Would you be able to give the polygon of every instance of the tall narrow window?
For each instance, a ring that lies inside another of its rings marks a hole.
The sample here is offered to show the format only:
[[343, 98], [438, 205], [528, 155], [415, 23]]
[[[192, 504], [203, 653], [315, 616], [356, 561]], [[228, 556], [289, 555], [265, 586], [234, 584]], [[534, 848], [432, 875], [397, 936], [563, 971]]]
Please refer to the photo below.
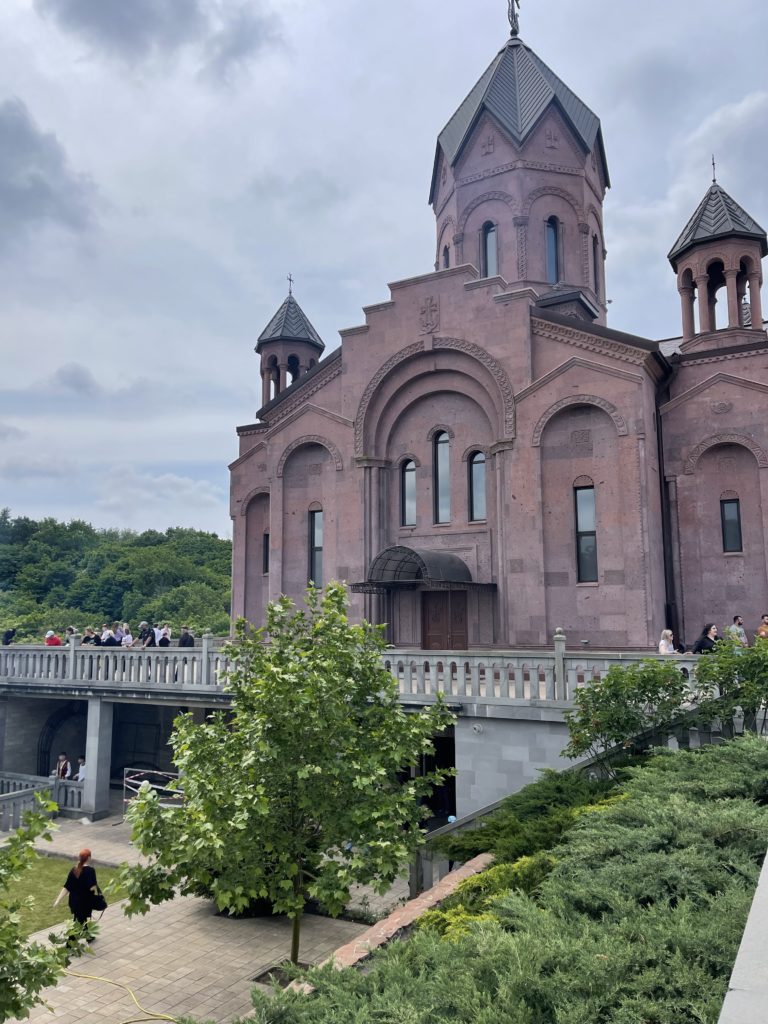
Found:
[[402, 464], [401, 471], [401, 526], [412, 526], [416, 524], [416, 466], [414, 460], [407, 460]]
[[448, 246], [446, 245], [443, 250], [442, 263], [443, 269], [448, 269], [450, 266], [450, 251]]
[[263, 574], [269, 574], [270, 549], [270, 533], [264, 532], [262, 540], [262, 570]]
[[497, 275], [498, 269], [497, 230], [496, 225], [489, 221], [484, 224], [481, 231], [481, 271], [483, 277], [492, 277]]
[[449, 435], [443, 431], [435, 435], [433, 443], [433, 473], [434, 495], [434, 523], [448, 523], [450, 519], [450, 461], [449, 454], [450, 444]]
[[596, 520], [595, 491], [594, 487], [578, 487], [574, 489], [575, 501], [577, 573], [578, 582], [598, 582], [597, 552], [596, 541]]
[[594, 235], [592, 240], [593, 256], [593, 268], [594, 288], [595, 294], [599, 300], [600, 296], [600, 262], [599, 243], [597, 235]]
[[486, 519], [486, 458], [484, 452], [474, 452], [468, 460], [469, 470], [469, 515], [470, 521], [481, 521]]
[[557, 217], [551, 216], [546, 223], [546, 270], [548, 283], [553, 284], [557, 284], [560, 279], [559, 240], [559, 222]]
[[323, 511], [319, 510], [309, 512], [309, 581], [314, 583], [319, 589], [323, 584]]
[[723, 552], [743, 552], [742, 534], [740, 512], [740, 502], [738, 498], [720, 500]]

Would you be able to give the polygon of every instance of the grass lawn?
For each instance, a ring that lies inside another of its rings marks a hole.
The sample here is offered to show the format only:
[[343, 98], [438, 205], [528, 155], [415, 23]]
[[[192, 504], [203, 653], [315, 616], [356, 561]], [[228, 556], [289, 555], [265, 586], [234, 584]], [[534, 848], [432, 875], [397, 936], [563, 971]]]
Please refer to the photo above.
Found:
[[[67, 858], [40, 856], [20, 880], [19, 887], [22, 896], [29, 895], [34, 896], [34, 906], [23, 910], [21, 915], [23, 932], [27, 935], [42, 929], [51, 927], [71, 919], [66, 896], [55, 909], [52, 904], [61, 889], [74, 862]], [[110, 905], [126, 895], [119, 891], [111, 892], [107, 891], [107, 884], [119, 873], [117, 868], [99, 866], [97, 861], [95, 865], [99, 887], [104, 891]]]

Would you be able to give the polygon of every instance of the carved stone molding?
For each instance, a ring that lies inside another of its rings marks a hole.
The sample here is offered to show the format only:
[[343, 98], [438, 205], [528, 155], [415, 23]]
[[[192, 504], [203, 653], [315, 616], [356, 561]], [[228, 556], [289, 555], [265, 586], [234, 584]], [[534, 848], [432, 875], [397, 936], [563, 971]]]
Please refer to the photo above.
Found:
[[386, 361], [373, 376], [366, 387], [360, 402], [355, 420], [354, 432], [355, 456], [360, 457], [364, 456], [363, 444], [365, 417], [372, 398], [386, 376], [401, 363], [424, 351], [423, 342], [419, 341], [397, 352]]
[[562, 341], [581, 349], [610, 356], [619, 360], [637, 365], [643, 365], [647, 358], [648, 353], [608, 339], [586, 334], [576, 329], [532, 318], [532, 326], [536, 335], [557, 341]]
[[729, 413], [733, 408], [733, 403], [728, 401], [713, 401], [710, 405], [711, 411], [716, 415], [721, 415]]
[[420, 304], [419, 329], [419, 334], [433, 334], [439, 329], [440, 321], [440, 298], [430, 295], [424, 298]]
[[607, 413], [613, 421], [619, 436], [627, 436], [629, 432], [625, 419], [621, 416], [614, 405], [604, 398], [597, 396], [583, 394], [567, 396], [555, 403], [544, 412], [538, 421], [534, 429], [531, 443], [533, 447], [540, 447], [542, 434], [548, 422], [561, 411], [569, 407], [581, 405], [590, 405], [598, 407]]
[[698, 461], [705, 452], [711, 448], [719, 445], [732, 444], [747, 448], [755, 457], [760, 468], [768, 468], [768, 452], [749, 436], [735, 433], [719, 433], [705, 439], [691, 451], [685, 462], [684, 473], [689, 476], [695, 472]]
[[582, 280], [584, 285], [589, 286], [590, 282], [590, 257], [589, 246], [590, 228], [588, 223], [584, 222], [580, 222], [578, 228], [581, 238], [582, 272]]
[[527, 248], [529, 219], [526, 217], [514, 217], [514, 221], [517, 231], [518, 276], [520, 280], [526, 280], [528, 276], [528, 255]]
[[488, 370], [498, 387], [502, 397], [504, 408], [504, 431], [507, 438], [512, 438], [516, 437], [514, 392], [510, 380], [505, 370], [486, 350], [471, 342], [462, 339], [435, 337], [433, 341], [433, 350], [448, 349], [459, 351], [471, 356], [479, 362]]
[[257, 497], [262, 496], [270, 497], [270, 488], [265, 486], [261, 486], [253, 489], [239, 502], [240, 506], [239, 513], [242, 516], [246, 516], [249, 504]]
[[505, 203], [511, 210], [514, 214], [517, 208], [517, 200], [507, 192], [499, 191], [489, 191], [477, 197], [469, 203], [467, 207], [462, 212], [458, 228], [459, 232], [463, 233], [469, 217], [474, 211], [478, 207], [486, 202], [496, 200]]
[[326, 438], [319, 435], [306, 435], [296, 439], [287, 446], [282, 455], [277, 466], [276, 475], [279, 479], [283, 476], [284, 468], [289, 457], [300, 447], [311, 444], [316, 444], [325, 448], [329, 453], [334, 461], [337, 472], [342, 471], [344, 467], [341, 454], [335, 444]]
[[579, 220], [583, 220], [583, 212], [580, 205], [572, 194], [563, 189], [552, 186], [541, 186], [530, 193], [526, 198], [522, 211], [523, 215], [528, 216], [534, 202], [543, 196], [548, 195], [553, 195], [561, 198], [571, 205]]
[[[476, 360], [486, 368], [499, 388], [504, 410], [504, 433], [509, 438], [515, 438], [515, 407], [514, 394], [511, 382], [503, 367], [485, 350], [468, 340], [435, 336], [432, 340], [432, 352], [443, 350], [453, 350], [463, 352]], [[355, 440], [355, 454], [358, 458], [364, 456], [364, 433], [366, 416], [373, 397], [387, 375], [403, 362], [425, 352], [424, 345], [421, 341], [408, 346], [388, 359], [370, 380], [362, 396], [355, 420], [354, 436]]]

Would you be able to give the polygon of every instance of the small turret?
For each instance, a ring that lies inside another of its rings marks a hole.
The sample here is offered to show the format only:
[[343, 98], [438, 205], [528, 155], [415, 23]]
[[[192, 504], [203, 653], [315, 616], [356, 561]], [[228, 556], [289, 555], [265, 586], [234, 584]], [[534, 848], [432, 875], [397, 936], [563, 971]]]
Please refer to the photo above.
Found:
[[258, 339], [255, 351], [261, 356], [262, 407], [283, 392], [287, 387], [314, 367], [321, 357], [325, 347], [320, 337], [289, 290], [289, 294]]
[[[678, 290], [681, 296], [683, 329], [683, 348], [706, 345], [705, 337], [725, 329], [734, 334], [732, 343], [741, 342], [740, 332], [763, 331], [763, 323], [760, 291], [763, 279], [761, 260], [768, 254], [768, 241], [765, 230], [713, 179], [712, 185], [667, 256], [677, 275]], [[727, 294], [727, 317], [719, 324], [716, 308], [717, 294], [724, 286]], [[698, 326], [696, 322], [696, 302], [698, 298]], [[721, 346], [725, 339], [718, 339]]]

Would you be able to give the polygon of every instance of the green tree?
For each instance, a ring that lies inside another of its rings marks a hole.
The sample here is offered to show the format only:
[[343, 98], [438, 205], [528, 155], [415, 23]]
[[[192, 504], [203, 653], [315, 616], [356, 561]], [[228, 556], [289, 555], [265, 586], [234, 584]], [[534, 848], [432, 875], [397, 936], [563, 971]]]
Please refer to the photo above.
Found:
[[574, 708], [565, 713], [570, 739], [562, 755], [572, 758], [590, 755], [603, 765], [609, 776], [614, 777], [609, 755], [614, 747], [630, 745], [633, 738], [651, 729], [671, 728], [684, 716], [686, 707], [694, 698], [689, 680], [673, 662], [649, 660], [635, 664], [611, 667], [603, 679], [577, 689], [573, 698]]
[[40, 992], [46, 987], [56, 983], [71, 956], [80, 950], [80, 939], [73, 926], [65, 935], [49, 935], [50, 945], [27, 941], [22, 934], [20, 911], [32, 899], [18, 897], [19, 886], [26, 870], [37, 856], [33, 847], [37, 840], [46, 836], [49, 828], [48, 814], [57, 806], [40, 799], [37, 810], [26, 815], [22, 827], [12, 833], [4, 845], [0, 846], [0, 1021], [27, 1016], [30, 1008], [40, 1001]]
[[210, 893], [221, 911], [242, 912], [255, 900], [269, 900], [275, 913], [286, 914], [293, 920], [291, 960], [298, 961], [301, 918], [308, 900], [316, 900], [334, 917], [346, 906], [353, 883], [371, 884], [383, 892], [408, 862], [424, 836], [419, 824], [425, 813], [421, 801], [444, 776], [440, 771], [418, 779], [407, 776], [433, 748], [432, 737], [452, 720], [441, 699], [421, 713], [407, 713], [399, 702], [397, 683], [381, 664], [385, 644], [380, 627], [348, 623], [344, 585], [331, 583], [323, 595], [310, 587], [304, 611], [285, 598], [269, 606], [267, 630], [249, 632], [242, 622], [229, 652], [233, 661], [228, 680], [232, 711], [213, 714], [204, 724], [195, 724], [189, 714], [177, 718], [171, 740], [175, 762], [183, 779], [184, 805], [178, 809], [161, 807], [153, 791], [142, 792], [130, 810], [136, 846], [150, 859], [146, 864], [125, 869], [122, 880], [129, 890], [128, 914], [139, 912], [178, 893]]

